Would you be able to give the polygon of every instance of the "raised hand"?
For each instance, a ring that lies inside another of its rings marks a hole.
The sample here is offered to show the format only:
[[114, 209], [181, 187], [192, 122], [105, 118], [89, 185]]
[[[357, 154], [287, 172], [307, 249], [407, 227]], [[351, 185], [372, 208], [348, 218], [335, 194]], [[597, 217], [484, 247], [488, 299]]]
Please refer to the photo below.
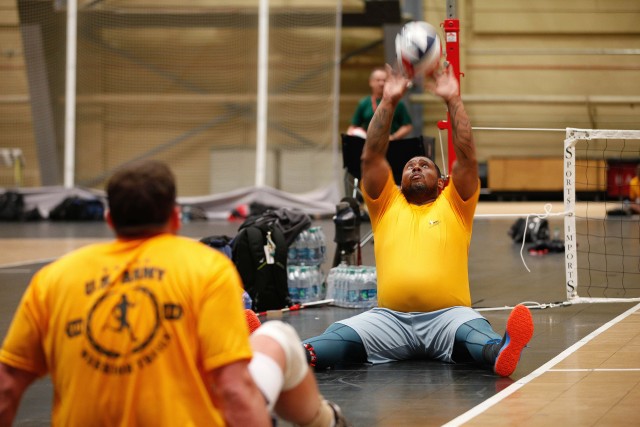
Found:
[[459, 84], [457, 79], [454, 74], [453, 67], [447, 63], [444, 67], [434, 72], [425, 83], [425, 88], [435, 95], [440, 97], [447, 101], [448, 101], [454, 97], [459, 95]]
[[393, 102], [394, 106], [403, 97], [407, 89], [410, 85], [410, 80], [403, 76], [401, 73], [394, 69], [388, 64], [386, 64], [387, 79], [386, 80], [383, 92], [383, 98]]

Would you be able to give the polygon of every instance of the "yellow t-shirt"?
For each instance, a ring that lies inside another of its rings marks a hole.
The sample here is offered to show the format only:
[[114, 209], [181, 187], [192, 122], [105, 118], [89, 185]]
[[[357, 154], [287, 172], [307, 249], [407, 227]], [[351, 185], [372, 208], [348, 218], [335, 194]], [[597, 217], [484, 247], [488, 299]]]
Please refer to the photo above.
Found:
[[207, 371], [236, 361], [250, 359], [252, 355], [241, 299], [242, 287], [238, 274], [230, 260], [222, 254], [198, 242], [186, 238], [165, 234], [149, 239], [95, 244], [76, 251], [41, 269], [34, 277], [23, 297], [0, 352], [0, 362], [40, 375], [50, 373], [54, 387], [52, 425], [64, 426], [224, 426], [221, 412], [213, 406], [204, 376]]
[[364, 198], [369, 210], [375, 239], [374, 248], [376, 262], [378, 286], [378, 306], [402, 312], [427, 312], [454, 306], [471, 306], [468, 277], [468, 253], [472, 231], [473, 217], [478, 200], [480, 184], [474, 196], [465, 202], [459, 196], [452, 180], [435, 201], [422, 206], [409, 204], [399, 188], [395, 185], [390, 172], [382, 193], [377, 199], [373, 200], [364, 191]]
[[636, 176], [636, 177], [632, 178], [630, 182], [629, 193], [629, 197], [630, 201], [636, 203], [640, 203], [640, 177]]

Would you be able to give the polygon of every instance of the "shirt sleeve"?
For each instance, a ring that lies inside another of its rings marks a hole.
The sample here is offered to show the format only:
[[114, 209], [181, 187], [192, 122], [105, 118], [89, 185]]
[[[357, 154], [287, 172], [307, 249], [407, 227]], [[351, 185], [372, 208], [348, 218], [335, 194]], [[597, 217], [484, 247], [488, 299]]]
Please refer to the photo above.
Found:
[[234, 265], [226, 258], [219, 256], [215, 261], [216, 268], [212, 268], [211, 280], [206, 287], [202, 297], [198, 319], [198, 334], [202, 347], [205, 370], [212, 370], [224, 365], [253, 357], [249, 341], [249, 332], [242, 304], [242, 284]]
[[398, 127], [406, 125], [412, 124], [411, 116], [410, 115], [406, 106], [404, 102], [400, 101], [398, 105], [395, 113], [397, 116], [397, 121]]
[[0, 352], [0, 361], [10, 366], [42, 376], [48, 372], [43, 343], [47, 322], [47, 311], [44, 304], [45, 295], [39, 284], [40, 273], [38, 273], [31, 282], [22, 298], [12, 321]]
[[380, 196], [376, 199], [371, 198], [367, 193], [362, 184], [361, 188], [365, 202], [368, 208], [373, 230], [375, 230], [380, 219], [391, 203], [400, 193], [400, 191], [395, 183], [391, 169], [389, 169], [388, 176]]
[[462, 200], [452, 179], [450, 179], [443, 192], [456, 214], [456, 215], [466, 229], [471, 231], [474, 216], [479, 198], [481, 184], [479, 180], [475, 193], [466, 201]]
[[364, 128], [366, 130], [368, 126], [366, 114], [366, 105], [368, 105], [370, 98], [367, 97], [360, 100], [353, 115], [351, 122], [351, 125]]

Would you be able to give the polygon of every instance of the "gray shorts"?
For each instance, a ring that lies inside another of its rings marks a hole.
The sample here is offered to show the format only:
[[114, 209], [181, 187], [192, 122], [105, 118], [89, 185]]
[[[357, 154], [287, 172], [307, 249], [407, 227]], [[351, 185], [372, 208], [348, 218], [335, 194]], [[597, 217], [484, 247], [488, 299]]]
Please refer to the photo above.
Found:
[[456, 330], [464, 323], [474, 319], [483, 318], [478, 312], [468, 307], [453, 307], [432, 312], [399, 312], [383, 308], [375, 308], [347, 319], [336, 322], [350, 327], [356, 331], [362, 340], [366, 349], [369, 363], [376, 364], [408, 359], [427, 358], [451, 363]]

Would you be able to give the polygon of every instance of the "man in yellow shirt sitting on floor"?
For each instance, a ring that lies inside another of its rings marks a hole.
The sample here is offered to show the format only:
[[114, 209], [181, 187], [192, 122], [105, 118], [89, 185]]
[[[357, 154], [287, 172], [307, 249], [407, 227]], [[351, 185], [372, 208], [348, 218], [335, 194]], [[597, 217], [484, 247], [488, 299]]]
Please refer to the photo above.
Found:
[[521, 305], [516, 306], [508, 319], [505, 333], [502, 338], [492, 329], [488, 321], [470, 307], [471, 303], [468, 275], [468, 257], [474, 214], [480, 191], [476, 153], [470, 122], [459, 93], [459, 86], [451, 67], [445, 67], [427, 80], [427, 88], [445, 101], [450, 114], [454, 147], [457, 160], [453, 167], [450, 181], [445, 188], [443, 178], [434, 162], [426, 157], [415, 157], [405, 165], [400, 190], [394, 183], [390, 167], [385, 157], [389, 143], [389, 129], [394, 111], [410, 82], [387, 66], [388, 74], [382, 99], [369, 126], [361, 160], [363, 196], [368, 207], [375, 239], [375, 254], [378, 282], [378, 307], [333, 324], [321, 335], [304, 341], [310, 364], [320, 368], [343, 363], [379, 363], [420, 358], [428, 358], [448, 362], [474, 362], [502, 376], [509, 376], [514, 372], [523, 349], [533, 335], [533, 322], [529, 310]]

